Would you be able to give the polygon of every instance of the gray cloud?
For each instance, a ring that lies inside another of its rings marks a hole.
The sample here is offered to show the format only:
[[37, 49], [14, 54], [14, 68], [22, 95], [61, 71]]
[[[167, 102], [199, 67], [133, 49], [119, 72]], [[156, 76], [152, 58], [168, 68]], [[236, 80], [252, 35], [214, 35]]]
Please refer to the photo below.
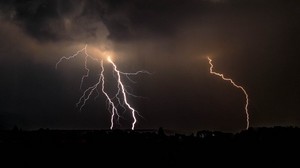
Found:
[[32, 37], [37, 39], [41, 42], [54, 41], [77, 41], [94, 42], [99, 39], [102, 39], [107, 36], [107, 29], [103, 24], [98, 13], [96, 13], [96, 9], [95, 7], [90, 10], [87, 8], [91, 6], [87, 2], [79, 0], [73, 1], [62, 1], [58, 0], [50, 1], [39, 1], [33, 0], [31, 1], [14, 1], [10, 3], [6, 3], [2, 4], [2, 16], [4, 15], [6, 19], [12, 22], [22, 29]]

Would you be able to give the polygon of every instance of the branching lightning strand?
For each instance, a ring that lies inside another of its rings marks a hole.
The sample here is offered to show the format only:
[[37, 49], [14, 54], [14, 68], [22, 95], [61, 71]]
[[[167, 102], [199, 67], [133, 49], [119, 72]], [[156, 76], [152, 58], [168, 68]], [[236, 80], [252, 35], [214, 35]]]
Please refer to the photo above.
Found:
[[[116, 65], [108, 55], [107, 60], [113, 67], [113, 75], [117, 81], [117, 93], [111, 98], [105, 90], [105, 78], [104, 71], [105, 69], [103, 63], [103, 59], [99, 60], [95, 58], [90, 56], [87, 51], [87, 44], [85, 47], [78, 51], [74, 54], [68, 57], [64, 56], [57, 62], [55, 66], [57, 70], [59, 64], [63, 61], [72, 59], [78, 56], [79, 54], [84, 52], [84, 64], [85, 74], [81, 77], [80, 89], [82, 89], [83, 81], [84, 83], [85, 78], [88, 78], [90, 74], [90, 70], [88, 66], [88, 60], [90, 59], [97, 62], [100, 62], [101, 70], [97, 83], [87, 88], [83, 93], [76, 104], [80, 111], [86, 104], [86, 103], [90, 98], [93, 93], [95, 92], [98, 94], [95, 96], [95, 100], [99, 96], [98, 87], [101, 86], [101, 91], [105, 96], [107, 100], [108, 105], [108, 109], [111, 113], [111, 120], [110, 118], [111, 124], [110, 129], [113, 129], [114, 125], [114, 120], [116, 117], [118, 124], [119, 122], [120, 115], [118, 112], [118, 106], [122, 107], [125, 113], [126, 107], [130, 109], [133, 120], [132, 124], [131, 129], [134, 130], [137, 120], [136, 115], [137, 113], [139, 115], [135, 109], [128, 103], [127, 96], [128, 95], [135, 97], [139, 97], [127, 91], [122, 81], [121, 76], [124, 75], [131, 82], [136, 83], [129, 76], [139, 75], [140, 73], [151, 74], [146, 71], [139, 71], [132, 73], [126, 73], [118, 70]], [[117, 105], [115, 104], [114, 99], [117, 99]]]
[[236, 84], [232, 79], [224, 77], [224, 75], [220, 73], [214, 72], [213, 69], [214, 67], [212, 63], [212, 58], [211, 60], [208, 56], [207, 59], [208, 59], [210, 66], [210, 73], [217, 76], [221, 77], [223, 80], [228, 81], [235, 87], [241, 89], [243, 92], [245, 96], [246, 101], [244, 109], [245, 109], [246, 116], [247, 126], [246, 124], [246, 129], [250, 128], [249, 127], [249, 115], [248, 108], [249, 100], [248, 95], [245, 89], [241, 86]]
[[[111, 59], [110, 57], [107, 58], [108, 62], [109, 62], [113, 65], [114, 69], [114, 70], [117, 74], [118, 88], [121, 89], [122, 95], [123, 93], [124, 102], [129, 109], [131, 110], [132, 116], [134, 121], [133, 121], [131, 129], [134, 130], [136, 122], [137, 122], [135, 114], [136, 112], [136, 110], [128, 103], [127, 98], [126, 92], [123, 84], [121, 80], [121, 77], [120, 72], [117, 68], [117, 67]], [[121, 72], [123, 73], [121, 74], [127, 74], [125, 73]]]

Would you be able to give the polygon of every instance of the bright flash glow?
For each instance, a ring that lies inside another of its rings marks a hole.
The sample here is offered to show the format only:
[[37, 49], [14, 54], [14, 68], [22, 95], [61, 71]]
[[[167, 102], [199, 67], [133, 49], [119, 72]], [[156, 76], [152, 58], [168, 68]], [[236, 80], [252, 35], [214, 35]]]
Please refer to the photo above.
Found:
[[109, 57], [108, 55], [107, 60], [110, 62], [112, 62], [110, 55]]
[[[108, 109], [111, 113], [111, 124], [110, 129], [113, 129], [115, 120], [116, 118], [118, 123], [119, 123], [120, 114], [118, 112], [118, 106], [122, 107], [124, 110], [129, 109], [133, 118], [131, 129], [134, 130], [137, 120], [136, 116], [137, 112], [128, 102], [128, 96], [139, 97], [127, 91], [124, 85], [122, 80], [122, 76], [125, 76], [129, 81], [134, 82], [129, 76], [133, 75], [137, 75], [141, 73], [145, 73], [150, 74], [149, 72], [145, 71], [139, 71], [132, 73], [127, 73], [119, 71], [116, 65], [112, 60], [110, 56], [107, 56], [107, 60], [113, 67], [113, 74], [117, 81], [117, 93], [111, 96], [105, 91], [105, 78], [104, 71], [105, 69], [103, 63], [103, 59], [97, 59], [89, 55], [87, 51], [87, 44], [83, 49], [79, 50], [74, 54], [68, 57], [64, 56], [58, 61], [56, 65], [56, 70], [59, 64], [64, 60], [69, 60], [79, 56], [82, 52], [85, 58], [84, 65], [86, 73], [82, 76], [81, 81], [80, 88], [81, 90], [85, 78], [89, 78], [90, 70], [88, 66], [88, 61], [91, 60], [100, 63], [101, 69], [98, 80], [95, 84], [87, 88], [83, 93], [76, 105], [79, 108], [80, 112], [95, 91], [98, 94], [94, 97], [97, 98], [99, 93], [98, 91], [98, 87], [101, 87], [101, 91], [105, 96], [107, 100], [108, 104]], [[116, 72], [117, 76], [114, 75]]]
[[221, 77], [223, 80], [228, 81], [235, 87], [242, 90], [245, 96], [246, 100], [245, 106], [246, 120], [247, 122], [246, 129], [250, 128], [249, 127], [249, 117], [248, 108], [249, 100], [248, 95], [245, 89], [241, 86], [236, 84], [232, 79], [224, 77], [224, 75], [220, 73], [215, 72], [213, 71], [213, 67], [214, 67], [212, 63], [212, 58], [211, 60], [208, 56], [207, 59], [208, 59], [210, 66], [210, 73], [217, 76]]

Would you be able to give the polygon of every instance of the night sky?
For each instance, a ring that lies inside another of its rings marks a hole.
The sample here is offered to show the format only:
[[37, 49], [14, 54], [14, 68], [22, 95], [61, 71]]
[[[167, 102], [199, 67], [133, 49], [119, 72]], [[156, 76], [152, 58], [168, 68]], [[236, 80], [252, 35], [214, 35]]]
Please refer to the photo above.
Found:
[[[56, 62], [63, 56], [71, 55], [88, 44], [89, 54], [95, 56], [98, 50], [109, 50], [115, 54], [114, 61], [120, 70], [127, 72], [146, 70], [153, 74], [133, 77], [136, 83], [125, 82], [131, 92], [144, 98], [129, 97], [129, 101], [141, 114], [136, 125], [136, 129], [155, 129], [159, 127], [179, 131], [214, 130], [235, 132], [246, 128], [246, 121], [244, 109], [245, 98], [241, 90], [233, 87], [230, 83], [210, 74], [207, 56], [212, 57], [216, 72], [223, 73], [245, 88], [249, 95], [250, 127], [267, 126], [300, 126], [300, 88], [300, 1], [296, 0], [185, 0], [93, 0], [89, 1], [77, 0], [1, 0], [0, 5], [0, 73], [1, 77], [0, 88], [1, 92], [0, 103], [0, 129], [10, 129], [15, 125], [24, 129], [50, 128], [55, 129], [110, 129], [110, 114], [106, 108], [106, 98], [102, 95], [96, 100], [90, 99], [81, 112], [75, 106], [83, 91], [79, 89], [81, 77], [84, 73], [83, 57], [63, 62], [55, 69]], [[126, 129], [131, 127], [132, 117], [125, 112], [116, 128]], [[86, 88], [95, 82], [95, 77], [99, 71], [99, 67], [91, 62], [92, 76], [82, 85]], [[114, 82], [108, 83], [107, 88], [113, 92]]]

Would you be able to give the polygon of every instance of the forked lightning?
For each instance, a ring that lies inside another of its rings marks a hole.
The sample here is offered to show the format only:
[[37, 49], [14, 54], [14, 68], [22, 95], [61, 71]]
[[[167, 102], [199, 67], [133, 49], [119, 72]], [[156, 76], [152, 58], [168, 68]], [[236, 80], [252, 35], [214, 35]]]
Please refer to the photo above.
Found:
[[[128, 77], [134, 75], [138, 75], [144, 73], [151, 74], [146, 71], [139, 71], [132, 73], [128, 73], [122, 72], [118, 69], [116, 65], [112, 60], [110, 56], [105, 55], [106, 59], [113, 67], [113, 74], [116, 73], [116, 76], [115, 76], [117, 84], [117, 93], [111, 97], [105, 90], [105, 78], [104, 71], [105, 69], [103, 64], [104, 60], [102, 58], [98, 59], [89, 55], [87, 49], [87, 44], [85, 47], [78, 51], [74, 54], [68, 57], [64, 56], [60, 58], [60, 59], [56, 64], [56, 70], [59, 64], [63, 61], [72, 59], [80, 55], [84, 55], [84, 60], [85, 74], [81, 77], [80, 89], [82, 89], [83, 83], [85, 79], [89, 77], [90, 71], [88, 64], [89, 59], [96, 62], [100, 63], [101, 71], [98, 80], [95, 84], [85, 89], [82, 95], [76, 105], [81, 111], [94, 92], [98, 92], [98, 87], [101, 87], [101, 91], [105, 96], [107, 100], [108, 104], [108, 109], [111, 113], [111, 124], [110, 129], [113, 129], [115, 121], [115, 119], [119, 122], [120, 115], [118, 111], [118, 106], [119, 106], [126, 110], [130, 110], [131, 115], [133, 119], [131, 129], [133, 130], [135, 129], [135, 125], [137, 121], [137, 116], [136, 118], [137, 111], [129, 104], [128, 100], [128, 96], [138, 97], [133, 94], [128, 92], [125, 87], [122, 80], [122, 76], [125, 76], [129, 81], [134, 82]], [[114, 101], [115, 97], [118, 100]]]

